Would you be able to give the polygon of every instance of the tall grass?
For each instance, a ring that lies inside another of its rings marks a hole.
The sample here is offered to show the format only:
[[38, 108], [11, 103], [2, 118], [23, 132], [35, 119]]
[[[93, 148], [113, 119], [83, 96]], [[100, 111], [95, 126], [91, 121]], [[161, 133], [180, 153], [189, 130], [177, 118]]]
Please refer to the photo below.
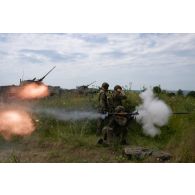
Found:
[[[169, 123], [161, 128], [161, 134], [153, 138], [144, 135], [141, 126], [134, 121], [131, 122], [129, 129], [128, 138], [130, 145], [136, 145], [150, 147], [165, 150], [171, 152], [173, 155], [173, 162], [194, 162], [195, 160], [194, 142], [195, 138], [195, 114], [190, 114], [188, 115], [174, 115], [170, 117]], [[58, 139], [65, 140], [71, 143], [76, 141], [84, 145], [89, 146], [87, 141], [91, 137], [94, 142], [95, 139], [96, 121], [91, 121], [87, 120], [74, 122], [65, 122], [57, 121], [53, 119], [43, 117], [39, 126], [39, 130], [40, 134], [44, 137], [50, 137], [54, 139]], [[75, 109], [96, 108], [97, 102], [97, 96], [86, 96], [71, 94], [71, 93], [61, 97], [47, 98], [49, 99], [40, 102], [41, 106], [59, 107]], [[169, 97], [168, 95], [164, 94], [160, 94], [159, 98], [165, 101], [171, 108], [173, 112], [191, 112], [195, 111], [195, 99], [190, 97], [178, 96]], [[127, 100], [124, 101], [124, 105], [128, 111], [132, 111], [139, 105], [141, 101], [138, 94], [131, 92], [127, 92]]]
[[[12, 141], [14, 144], [19, 143], [29, 145], [30, 148], [33, 149], [32, 145], [41, 148], [45, 145], [47, 146], [46, 152], [48, 152], [48, 156], [44, 157], [46, 162], [54, 161], [57, 162], [122, 162], [126, 160], [121, 155], [121, 145], [114, 149], [100, 147], [96, 145], [97, 138], [95, 134], [96, 130], [96, 120], [68, 121], [59, 121], [50, 117], [42, 115], [38, 115], [37, 129], [33, 135], [27, 139], [24, 138], [24, 140], [17, 138]], [[143, 146], [166, 151], [171, 153], [173, 156], [172, 162], [195, 162], [195, 114], [193, 113], [188, 115], [172, 115], [168, 124], [162, 127], [160, 135], [152, 138], [143, 134], [142, 127], [134, 121], [131, 122], [129, 126], [128, 139], [130, 145], [135, 146]], [[57, 96], [47, 98], [37, 102], [37, 106], [48, 107], [83, 110], [88, 109], [97, 109], [97, 95], [81, 95], [73, 93], [68, 93], [59, 97]], [[190, 97], [176, 96], [170, 97], [165, 94], [160, 94], [159, 98], [165, 101], [171, 108], [175, 112], [195, 112], [195, 98]], [[128, 111], [133, 111], [141, 101], [137, 93], [129, 92], [127, 94], [127, 100], [124, 101], [124, 105]], [[17, 161], [13, 155], [7, 159], [12, 159], [12, 161]], [[1, 139], [0, 140], [1, 145], [6, 142]], [[29, 161], [33, 161], [35, 159], [29, 157]], [[22, 162], [22, 155], [20, 155], [20, 162]], [[62, 154], [66, 152], [66, 156]], [[49, 142], [52, 146], [48, 145]]]

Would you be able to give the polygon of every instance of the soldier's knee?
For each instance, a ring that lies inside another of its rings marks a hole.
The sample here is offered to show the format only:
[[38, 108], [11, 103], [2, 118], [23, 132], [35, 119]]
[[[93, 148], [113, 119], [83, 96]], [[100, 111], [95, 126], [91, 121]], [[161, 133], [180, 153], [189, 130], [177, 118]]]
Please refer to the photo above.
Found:
[[113, 132], [113, 128], [106, 126], [102, 129], [102, 132], [107, 133]]

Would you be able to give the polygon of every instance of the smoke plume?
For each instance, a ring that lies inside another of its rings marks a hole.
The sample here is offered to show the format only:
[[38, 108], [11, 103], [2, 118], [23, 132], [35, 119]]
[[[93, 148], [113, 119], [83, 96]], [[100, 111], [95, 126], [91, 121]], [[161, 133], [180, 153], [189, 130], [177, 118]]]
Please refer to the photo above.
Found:
[[156, 135], [160, 134], [160, 129], [158, 128], [166, 124], [167, 124], [169, 118], [172, 112], [170, 108], [161, 100], [154, 96], [153, 92], [151, 89], [147, 89], [147, 90], [141, 93], [140, 96], [143, 102], [141, 105], [136, 108], [138, 110], [139, 114], [136, 118], [137, 122], [139, 122], [143, 127], [144, 133], [153, 137]]
[[0, 102], [0, 133], [6, 140], [10, 140], [14, 135], [20, 136], [24, 136], [29, 135], [35, 130], [35, 123], [34, 123], [30, 113], [32, 109], [30, 105], [28, 105], [26, 101], [24, 102], [19, 102], [19, 100], [28, 100], [39, 99], [45, 97], [47, 97], [49, 94], [48, 86], [47, 86], [42, 83], [37, 83], [33, 82], [35, 83], [26, 84], [22, 86], [14, 86], [9, 89], [7, 93], [8, 94], [7, 99], [13, 101]]
[[38, 99], [43, 98], [49, 96], [49, 91], [48, 86], [42, 83], [37, 83], [33, 82], [35, 83], [26, 84], [22, 86], [16, 87], [12, 87], [9, 92], [9, 93], [15, 95], [13, 96], [19, 99], [26, 100]]
[[88, 119], [90, 120], [100, 118], [104, 118], [104, 116], [94, 111], [68, 111], [64, 109], [54, 108], [37, 108], [32, 111], [39, 114], [43, 114], [49, 116], [50, 116], [58, 120], [67, 121], [72, 121]]
[[21, 107], [21, 108], [17, 106], [18, 107], [8, 106], [0, 106], [0, 134], [7, 140], [11, 139], [12, 136], [16, 135], [23, 136], [30, 135], [35, 129], [35, 127], [30, 115]]

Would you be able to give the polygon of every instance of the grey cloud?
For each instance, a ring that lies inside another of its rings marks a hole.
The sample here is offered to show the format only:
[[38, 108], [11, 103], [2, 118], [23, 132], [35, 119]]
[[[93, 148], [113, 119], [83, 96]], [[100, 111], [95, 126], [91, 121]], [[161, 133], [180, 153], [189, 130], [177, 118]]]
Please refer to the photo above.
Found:
[[181, 50], [175, 51], [172, 53], [178, 57], [193, 57], [195, 60], [195, 50], [190, 50], [192, 49], [188, 50]]
[[68, 54], [64, 53], [60, 53], [54, 50], [39, 50], [23, 49], [24, 50], [20, 50], [20, 52], [21, 56], [27, 60], [31, 61], [32, 62], [41, 62], [41, 58], [40, 60], [39, 57], [44, 57], [53, 62], [69, 62], [74, 61], [88, 57], [87, 56], [87, 55], [83, 53], [70, 53]]
[[24, 62], [37, 63], [42, 63], [42, 60], [39, 59], [34, 56], [35, 57], [31, 56], [26, 56], [25, 54], [21, 54], [20, 57], [23, 59], [20, 61]]
[[105, 52], [100, 54], [105, 57], [116, 58], [122, 58], [127, 56], [128, 54], [129, 53], [118, 51], [114, 51], [110, 52]]
[[73, 37], [84, 40], [85, 41], [91, 43], [99, 44], [108, 43], [108, 39], [106, 35], [102, 34], [72, 34], [72, 38]]
[[8, 55], [8, 53], [0, 50], [0, 56], [4, 56]]
[[[26, 75], [31, 75], [32, 72], [44, 72], [46, 68], [50, 69], [49, 64], [54, 62], [57, 67], [54, 73], [49, 76], [47, 82], [53, 85], [59, 85], [70, 88], [76, 86], [76, 84], [99, 79], [100, 83], [107, 80], [114, 85], [116, 81], [119, 83], [124, 84], [129, 81], [133, 81], [136, 87], [143, 84], [151, 85], [154, 83], [161, 84], [168, 88], [172, 87], [177, 89], [178, 86], [183, 86], [183, 88], [194, 89], [194, 84], [195, 80], [193, 75], [194, 71], [195, 54], [195, 34], [127, 34], [129, 33], [121, 34], [66, 34], [0, 34], [0, 54], [1, 58], [0, 73], [2, 77], [7, 74], [6, 81], [12, 82], [14, 76], [8, 73], [13, 71], [10, 67], [19, 71], [25, 66], [24, 70]], [[65, 72], [69, 72], [65, 79], [64, 74]]]
[[7, 41], [7, 37], [6, 34], [0, 34], [0, 42], [6, 42]]

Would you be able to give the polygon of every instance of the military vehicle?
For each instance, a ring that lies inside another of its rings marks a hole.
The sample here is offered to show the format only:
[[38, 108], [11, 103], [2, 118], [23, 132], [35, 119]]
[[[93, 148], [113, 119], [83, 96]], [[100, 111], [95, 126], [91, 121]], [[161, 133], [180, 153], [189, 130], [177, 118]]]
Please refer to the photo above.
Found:
[[34, 83], [38, 84], [42, 84], [42, 82], [49, 73], [53, 71], [53, 69], [57, 66], [55, 66], [41, 78], [40, 79], [36, 79], [36, 77], [32, 79], [28, 80], [24, 80], [20, 79], [20, 86], [22, 86], [28, 84]]
[[61, 96], [63, 92], [63, 89], [59, 86], [48, 86], [50, 94], [50, 96]]
[[[20, 84], [18, 85], [14, 85], [0, 86], [0, 102], [2, 101], [9, 100], [13, 98], [13, 100], [16, 96], [16, 94], [17, 90], [26, 85], [34, 83], [38, 85], [44, 84], [42, 82], [44, 79], [56, 66], [54, 66], [50, 71], [45, 74], [42, 78], [38, 79], [34, 78], [30, 80], [24, 80], [20, 79]], [[58, 89], [57, 91], [56, 87], [50, 87], [49, 90], [51, 95], [55, 95], [55, 94], [59, 95], [60, 94], [60, 90]]]
[[85, 95], [90, 94], [97, 93], [99, 90], [95, 88], [90, 88], [88, 87], [96, 82], [96, 81], [93, 82], [87, 85], [77, 86], [76, 88], [76, 92], [78, 92], [80, 94], [87, 94]]

